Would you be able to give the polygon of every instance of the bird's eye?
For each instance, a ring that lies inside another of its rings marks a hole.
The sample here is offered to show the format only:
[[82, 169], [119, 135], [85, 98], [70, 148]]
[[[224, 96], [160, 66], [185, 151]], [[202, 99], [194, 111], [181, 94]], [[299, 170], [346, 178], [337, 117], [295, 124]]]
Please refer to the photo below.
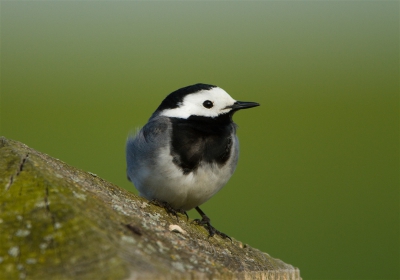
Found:
[[207, 100], [203, 102], [203, 106], [208, 109], [212, 108], [213, 106], [213, 102], [209, 100]]

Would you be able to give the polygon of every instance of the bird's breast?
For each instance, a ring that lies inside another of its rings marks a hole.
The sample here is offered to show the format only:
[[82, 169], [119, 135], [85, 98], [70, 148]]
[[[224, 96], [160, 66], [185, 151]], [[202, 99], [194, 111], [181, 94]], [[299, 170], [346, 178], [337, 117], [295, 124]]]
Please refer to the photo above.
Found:
[[221, 167], [227, 163], [231, 155], [231, 151], [233, 143], [233, 137], [235, 137], [235, 131], [233, 123], [223, 124], [200, 123], [186, 120], [172, 120], [172, 127], [170, 147], [170, 153], [173, 159], [173, 163], [186, 175], [197, 170], [201, 163], [214, 165], [215, 164]]

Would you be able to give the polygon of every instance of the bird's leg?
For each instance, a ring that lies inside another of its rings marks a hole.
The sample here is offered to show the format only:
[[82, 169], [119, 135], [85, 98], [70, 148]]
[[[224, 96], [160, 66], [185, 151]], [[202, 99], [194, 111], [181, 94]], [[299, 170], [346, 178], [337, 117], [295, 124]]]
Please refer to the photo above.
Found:
[[158, 199], [154, 199], [150, 201], [151, 204], [164, 208], [168, 214], [170, 214], [174, 215], [177, 219], [178, 221], [178, 213], [184, 214], [186, 217], [188, 221], [189, 219], [188, 214], [182, 209], [177, 209], [173, 208], [170, 204], [164, 201], [156, 200]]
[[202, 219], [195, 219], [194, 222], [205, 227], [208, 231], [209, 233], [209, 237], [215, 236], [213, 235], [216, 234], [225, 239], [226, 238], [230, 239], [232, 242], [232, 239], [227, 235], [226, 234], [219, 231], [212, 226], [211, 225], [210, 220], [206, 215], [199, 207], [195, 207], [196, 211], [201, 215]]

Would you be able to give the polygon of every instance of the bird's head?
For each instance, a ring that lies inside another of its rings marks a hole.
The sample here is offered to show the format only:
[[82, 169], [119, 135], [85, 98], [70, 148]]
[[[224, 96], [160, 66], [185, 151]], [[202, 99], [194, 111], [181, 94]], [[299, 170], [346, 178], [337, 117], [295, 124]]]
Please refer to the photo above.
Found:
[[235, 100], [224, 90], [216, 86], [205, 84], [197, 84], [189, 86], [177, 90], [168, 95], [162, 102], [153, 115], [154, 116], [163, 116], [175, 118], [187, 119], [195, 117], [214, 119], [225, 115], [231, 115], [238, 110], [259, 106], [259, 104], [254, 102], [244, 102]]

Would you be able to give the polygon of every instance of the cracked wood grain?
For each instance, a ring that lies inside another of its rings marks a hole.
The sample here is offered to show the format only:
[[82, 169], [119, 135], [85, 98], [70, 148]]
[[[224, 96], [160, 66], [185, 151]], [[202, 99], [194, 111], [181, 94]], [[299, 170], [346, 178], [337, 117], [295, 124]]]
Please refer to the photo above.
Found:
[[19, 165], [15, 174], [11, 175], [9, 181], [5, 187], [6, 192], [9, 189], [13, 183], [16, 177], [18, 177], [21, 171], [22, 173], [23, 169], [23, 168], [26, 161], [29, 156], [29, 154], [26, 154], [26, 155], [22, 157]]

